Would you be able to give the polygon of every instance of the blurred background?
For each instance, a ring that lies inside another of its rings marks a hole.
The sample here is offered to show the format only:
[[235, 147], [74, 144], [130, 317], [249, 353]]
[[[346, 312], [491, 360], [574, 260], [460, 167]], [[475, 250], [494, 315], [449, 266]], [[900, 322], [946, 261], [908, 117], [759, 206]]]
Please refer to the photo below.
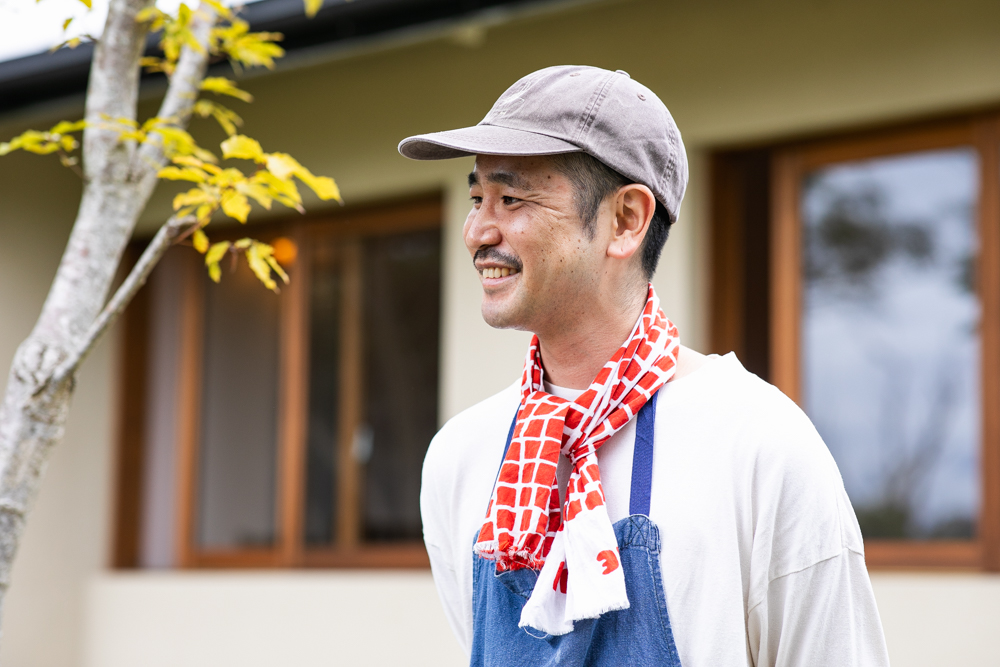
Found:
[[[707, 353], [735, 352], [749, 370], [778, 385], [807, 411], [837, 460], [865, 537], [867, 558], [893, 665], [1000, 665], [1000, 369], [1000, 5], [990, 1], [660, 0], [328, 0], [314, 20], [304, 18], [301, 0], [259, 0], [243, 10], [255, 30], [282, 31], [288, 54], [273, 71], [247, 73], [240, 82], [257, 100], [236, 109], [265, 150], [289, 151], [315, 173], [336, 177], [347, 203], [342, 209], [307, 200], [308, 214], [259, 215], [252, 234], [272, 243], [293, 284], [271, 294], [241, 264], [214, 286], [191, 248], [172, 249], [120, 324], [86, 363], [65, 441], [54, 454], [16, 562], [5, 615], [0, 662], [17, 667], [392, 664], [460, 665], [465, 662], [441, 611], [422, 546], [418, 501], [420, 465], [429, 440], [443, 421], [519, 379], [527, 334], [492, 330], [479, 319], [479, 283], [462, 242], [471, 159], [416, 164], [398, 156], [395, 144], [408, 135], [475, 124], [509, 85], [534, 69], [561, 63], [624, 69], [663, 98], [682, 130], [691, 164], [690, 187], [654, 282], [686, 345]], [[73, 221], [82, 185], [54, 160], [16, 152], [0, 160], [0, 354], [5, 368], [37, 315]], [[70, 5], [5, 1], [0, 13], [0, 139], [81, 116], [91, 47], [46, 54]], [[135, 236], [133, 259], [167, 215], [175, 188], [163, 183]], [[152, 116], [165, 82], [153, 75], [144, 82], [141, 111]], [[97, 4], [72, 30], [98, 33], [106, 6]], [[225, 136], [204, 120], [192, 130], [206, 146]], [[212, 240], [246, 233], [219, 228]]]

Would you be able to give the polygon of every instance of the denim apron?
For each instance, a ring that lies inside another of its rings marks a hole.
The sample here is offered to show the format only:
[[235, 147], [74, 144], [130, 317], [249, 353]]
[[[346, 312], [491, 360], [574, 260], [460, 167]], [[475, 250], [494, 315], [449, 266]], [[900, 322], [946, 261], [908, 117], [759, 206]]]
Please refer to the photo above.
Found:
[[[559, 636], [542, 634], [532, 629], [518, 627], [522, 609], [533, 590], [538, 573], [530, 568], [497, 573], [494, 561], [473, 555], [473, 640], [470, 663], [472, 667], [508, 667], [512, 665], [550, 666], [651, 666], [680, 667], [681, 663], [674, 642], [659, 565], [660, 541], [658, 529], [649, 517], [656, 393], [640, 410], [637, 419], [630, 497], [630, 516], [614, 524], [630, 608], [606, 613], [599, 618], [576, 621], [572, 632]], [[514, 429], [513, 422], [506, 442], [509, 447]]]

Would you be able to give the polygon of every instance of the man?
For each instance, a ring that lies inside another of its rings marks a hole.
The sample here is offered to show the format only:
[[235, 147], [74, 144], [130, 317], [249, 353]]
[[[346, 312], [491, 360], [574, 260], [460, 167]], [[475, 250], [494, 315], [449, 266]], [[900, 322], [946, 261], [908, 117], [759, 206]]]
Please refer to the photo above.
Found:
[[650, 281], [687, 184], [687, 161], [678, 129], [658, 97], [624, 73], [586, 67], [552, 67], [527, 75], [505, 92], [479, 126], [408, 138], [399, 145], [402, 155], [419, 160], [476, 155], [469, 181], [472, 206], [463, 234], [483, 287], [482, 316], [491, 326], [527, 330], [535, 333], [519, 382], [448, 421], [431, 444], [424, 464], [421, 509], [433, 574], [450, 623], [474, 665], [682, 665], [689, 667], [744, 665], [887, 665], [888, 657], [865, 564], [860, 531], [835, 463], [806, 416], [774, 388], [745, 371], [733, 355], [707, 357], [680, 345], [678, 331], [664, 316]]

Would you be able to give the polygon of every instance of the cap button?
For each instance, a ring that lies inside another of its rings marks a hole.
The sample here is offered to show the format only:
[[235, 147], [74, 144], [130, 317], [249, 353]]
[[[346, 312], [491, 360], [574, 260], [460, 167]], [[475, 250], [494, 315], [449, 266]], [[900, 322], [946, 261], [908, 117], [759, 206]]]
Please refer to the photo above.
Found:
[[630, 78], [630, 76], [626, 71], [622, 70], [618, 69], [620, 70], [616, 70], [616, 73], [618, 73]]

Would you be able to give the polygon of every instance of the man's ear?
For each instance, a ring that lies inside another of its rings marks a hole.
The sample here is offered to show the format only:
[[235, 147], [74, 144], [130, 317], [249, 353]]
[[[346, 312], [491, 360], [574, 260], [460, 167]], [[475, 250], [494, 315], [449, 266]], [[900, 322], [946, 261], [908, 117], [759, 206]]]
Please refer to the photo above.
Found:
[[627, 259], [633, 256], [641, 246], [655, 212], [656, 200], [650, 189], [642, 184], [630, 184], [620, 188], [616, 196], [615, 209], [616, 214], [612, 240], [608, 248], [608, 256], [620, 259]]

